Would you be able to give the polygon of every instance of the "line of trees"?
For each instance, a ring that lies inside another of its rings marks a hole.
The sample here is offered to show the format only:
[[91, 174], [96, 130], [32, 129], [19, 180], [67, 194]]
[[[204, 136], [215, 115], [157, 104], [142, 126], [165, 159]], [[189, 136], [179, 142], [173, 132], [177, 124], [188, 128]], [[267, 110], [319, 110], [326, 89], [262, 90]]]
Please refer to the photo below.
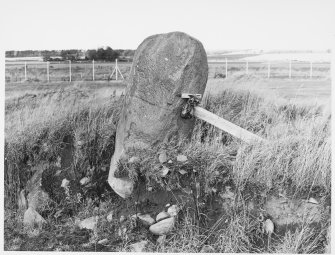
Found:
[[61, 60], [69, 60], [73, 61], [86, 60], [109, 61], [115, 61], [115, 59], [119, 59], [121, 61], [131, 61], [134, 55], [135, 51], [133, 50], [125, 50], [121, 49], [113, 50], [110, 46], [103, 48], [101, 47], [97, 49], [90, 49], [86, 51], [82, 50], [75, 49], [63, 50], [45, 50], [39, 51], [35, 50], [17, 51], [6, 51], [6, 58], [15, 57], [43, 57], [44, 61]]

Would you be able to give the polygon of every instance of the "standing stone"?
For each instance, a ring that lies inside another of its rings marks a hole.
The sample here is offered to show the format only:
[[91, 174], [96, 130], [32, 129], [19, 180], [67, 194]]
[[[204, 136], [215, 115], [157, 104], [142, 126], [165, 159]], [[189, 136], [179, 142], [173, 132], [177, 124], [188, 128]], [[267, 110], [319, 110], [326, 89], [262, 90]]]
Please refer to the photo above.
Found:
[[116, 193], [125, 198], [131, 194], [133, 189], [133, 182], [128, 178], [117, 178], [113, 175], [117, 169], [117, 162], [122, 158], [127, 158], [127, 150], [130, 148], [150, 148], [169, 141], [174, 137], [181, 139], [190, 137], [194, 124], [195, 119], [182, 119], [180, 116], [181, 109], [185, 101], [180, 96], [181, 93], [203, 94], [205, 89], [208, 76], [208, 66], [206, 53], [201, 42], [181, 32], [171, 32], [173, 33], [154, 35], [149, 37], [143, 41], [136, 51], [132, 66], [122, 110], [117, 128], [115, 150], [111, 162], [108, 182]]

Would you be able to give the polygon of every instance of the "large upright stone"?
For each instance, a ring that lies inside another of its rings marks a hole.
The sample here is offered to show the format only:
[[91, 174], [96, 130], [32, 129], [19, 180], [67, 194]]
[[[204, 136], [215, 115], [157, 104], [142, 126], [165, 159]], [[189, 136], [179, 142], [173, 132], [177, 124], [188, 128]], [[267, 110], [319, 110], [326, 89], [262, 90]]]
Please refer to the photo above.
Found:
[[181, 32], [171, 32], [173, 33], [154, 35], [149, 37], [143, 41], [136, 51], [133, 62], [124, 101], [123, 107], [117, 129], [115, 151], [111, 161], [109, 176], [109, 183], [116, 193], [124, 198], [130, 195], [133, 189], [133, 183], [127, 178], [116, 178], [114, 174], [117, 168], [117, 163], [121, 157], [125, 157], [128, 149], [132, 147], [139, 148], [147, 148], [155, 146], [163, 142], [167, 142], [173, 137], [180, 139], [186, 138], [190, 136], [194, 125], [194, 119], [181, 119], [180, 114], [184, 101], [180, 96], [181, 93], [186, 93], [203, 94], [205, 89], [208, 76], [208, 66], [206, 53], [201, 42]]

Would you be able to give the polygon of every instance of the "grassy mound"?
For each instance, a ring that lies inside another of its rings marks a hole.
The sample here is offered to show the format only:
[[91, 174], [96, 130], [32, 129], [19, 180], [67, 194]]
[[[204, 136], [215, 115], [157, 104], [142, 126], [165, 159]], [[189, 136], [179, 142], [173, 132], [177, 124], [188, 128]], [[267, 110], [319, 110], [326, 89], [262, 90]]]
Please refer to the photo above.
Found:
[[[111, 89], [94, 97], [83, 87], [68, 87], [64, 89], [24, 95], [6, 101], [5, 153], [5, 250], [83, 250], [118, 251], [127, 249], [130, 243], [143, 239], [150, 240], [148, 251], [173, 252], [198, 252], [206, 248], [216, 252], [323, 252], [326, 244], [326, 234], [330, 216], [327, 210], [330, 206], [331, 172], [330, 115], [323, 112], [319, 106], [297, 105], [285, 102], [270, 101], [245, 91], [225, 90], [222, 94], [205, 98], [202, 105], [210, 111], [242, 127], [267, 139], [266, 143], [245, 144], [226, 133], [197, 119], [192, 140], [181, 143], [174, 142], [144, 151], [132, 151], [127, 154], [141, 159], [134, 163], [120, 162], [120, 174], [129, 176], [139, 183], [133, 198], [122, 202], [106, 184], [110, 160], [114, 150], [114, 140], [122, 99], [115, 98]], [[325, 219], [315, 228], [305, 225], [269, 240], [265, 234], [260, 232], [256, 211], [249, 208], [250, 202], [261, 209], [264, 204], [264, 196], [283, 193], [290, 197], [304, 199], [312, 196], [320, 199], [320, 210]], [[49, 224], [39, 232], [38, 241], [22, 228], [22, 215], [16, 214], [18, 194], [41, 165], [47, 169], [44, 174], [44, 189], [50, 193], [58, 188], [65, 177], [78, 184], [79, 189], [66, 200], [55, 198], [64, 196], [62, 189], [53, 195], [54, 201], [47, 206], [43, 215]], [[127, 233], [118, 233], [123, 227], [118, 220], [121, 215], [135, 213], [141, 206], [156, 210], [175, 197], [185, 197], [185, 204], [174, 232], [169, 235], [163, 245], [157, 244], [154, 236], [139, 226], [127, 226]], [[101, 216], [97, 230], [93, 232], [79, 230], [74, 221], [91, 216]], [[163, 165], [159, 163], [157, 153], [164, 150], [169, 158], [174, 160], [168, 165], [169, 172], [165, 177], [159, 173]], [[67, 173], [54, 182], [49, 182], [60, 159], [68, 168]], [[227, 186], [232, 188], [234, 195], [233, 199], [218, 203], [217, 199], [224, 193]], [[91, 187], [80, 187], [79, 180], [85, 176], [91, 176]], [[175, 160], [178, 154], [187, 155], [188, 160], [185, 164]], [[113, 222], [107, 222], [106, 216], [110, 211], [114, 212]], [[103, 238], [109, 239], [106, 245], [96, 243]], [[158, 201], [155, 205], [148, 206], [148, 201]]]

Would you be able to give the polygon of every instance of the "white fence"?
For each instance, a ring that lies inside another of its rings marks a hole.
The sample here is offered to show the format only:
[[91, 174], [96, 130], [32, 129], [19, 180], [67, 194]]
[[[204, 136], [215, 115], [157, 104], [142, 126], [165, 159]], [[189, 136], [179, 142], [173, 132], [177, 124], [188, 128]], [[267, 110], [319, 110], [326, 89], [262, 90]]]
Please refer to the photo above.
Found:
[[290, 78], [288, 79], [297, 78], [311, 79], [316, 78], [326, 78], [330, 77], [330, 66], [331, 66], [329, 62], [316, 62], [294, 61], [273, 61], [269, 62], [259, 61], [238, 61], [225, 59], [224, 61], [216, 62], [209, 62], [210, 67], [214, 65], [223, 67], [218, 72], [226, 78], [236, 73], [248, 75], [253, 75], [270, 78]]
[[[37, 82], [55, 82], [59, 81], [63, 82], [82, 81], [113, 80], [123, 79], [128, 77], [131, 69], [131, 63], [124, 63], [100, 62], [90, 61], [92, 62], [74, 62], [69, 61], [65, 62], [10, 62], [6, 63], [6, 83], [30, 81]], [[226, 59], [220, 62], [213, 62], [209, 61], [209, 78], [225, 78], [229, 77], [235, 73], [260, 76], [266, 78], [301, 78], [305, 79], [322, 78], [330, 78], [330, 62], [324, 62], [279, 61], [265, 62], [237, 61]]]

